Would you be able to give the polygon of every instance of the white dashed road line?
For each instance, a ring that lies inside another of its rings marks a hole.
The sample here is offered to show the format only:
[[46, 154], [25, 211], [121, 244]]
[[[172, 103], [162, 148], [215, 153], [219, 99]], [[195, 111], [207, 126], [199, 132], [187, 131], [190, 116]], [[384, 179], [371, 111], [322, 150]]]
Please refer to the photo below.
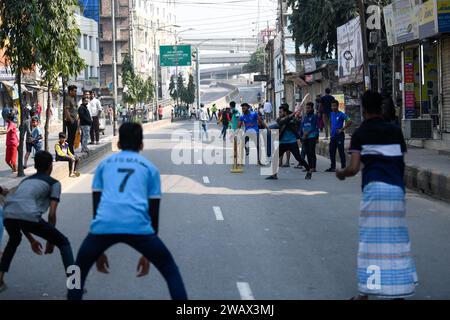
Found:
[[213, 207], [213, 208], [216, 218], [217, 221], [224, 221], [224, 218], [220, 207], [216, 207], [217, 206]]
[[251, 290], [250, 285], [246, 282], [237, 282], [237, 287], [242, 300], [255, 300], [255, 299]]

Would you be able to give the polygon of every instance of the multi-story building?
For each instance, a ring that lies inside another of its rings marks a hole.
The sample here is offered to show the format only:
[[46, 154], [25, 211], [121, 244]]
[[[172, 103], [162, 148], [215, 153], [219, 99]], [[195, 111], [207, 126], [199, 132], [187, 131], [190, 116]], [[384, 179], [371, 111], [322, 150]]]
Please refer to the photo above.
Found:
[[76, 82], [79, 90], [89, 90], [98, 89], [100, 86], [99, 77], [100, 73], [99, 54], [99, 44], [98, 23], [94, 20], [81, 15], [79, 10], [76, 9], [75, 16], [81, 33], [78, 42], [78, 48], [80, 56], [85, 60], [86, 68], [79, 75], [71, 80]]
[[[118, 100], [122, 101], [123, 87], [121, 76], [123, 60], [126, 55], [130, 55], [136, 72], [144, 78], [151, 76], [154, 80], [158, 74], [159, 98], [166, 98], [169, 79], [169, 71], [159, 68], [159, 45], [175, 43], [174, 35], [176, 19], [175, 12], [175, 1], [171, 0], [156, 2], [148, 0], [115, 0], [117, 74], [118, 92]], [[112, 31], [111, 0], [101, 0], [99, 9], [100, 15], [100, 24], [99, 28], [100, 40], [100, 86], [106, 91], [111, 91], [113, 79], [112, 72]]]

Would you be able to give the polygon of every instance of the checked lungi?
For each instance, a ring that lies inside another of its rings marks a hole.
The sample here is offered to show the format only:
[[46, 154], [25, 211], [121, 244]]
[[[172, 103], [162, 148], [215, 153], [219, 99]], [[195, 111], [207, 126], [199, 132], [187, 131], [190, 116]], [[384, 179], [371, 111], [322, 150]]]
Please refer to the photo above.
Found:
[[413, 295], [418, 281], [415, 264], [411, 254], [410, 240], [405, 215], [405, 193], [403, 189], [397, 186], [379, 182], [373, 182], [364, 187], [361, 205], [361, 211], [359, 223], [358, 281], [360, 294], [373, 295], [383, 298], [394, 299], [409, 297]]

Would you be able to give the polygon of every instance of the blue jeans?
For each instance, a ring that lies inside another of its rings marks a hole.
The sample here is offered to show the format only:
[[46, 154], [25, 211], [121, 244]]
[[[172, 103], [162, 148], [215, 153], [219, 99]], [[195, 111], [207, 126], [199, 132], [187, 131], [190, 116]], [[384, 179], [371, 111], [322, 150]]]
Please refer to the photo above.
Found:
[[81, 276], [81, 289], [68, 290], [68, 300], [81, 300], [83, 295], [83, 290], [88, 273], [92, 266], [101, 255], [110, 247], [119, 243], [124, 243], [130, 246], [139, 252], [149, 260], [155, 266], [165, 279], [167, 283], [172, 300], [187, 300], [187, 295], [184, 284], [176, 264], [171, 254], [162, 241], [155, 235], [142, 235], [110, 234], [103, 235], [89, 234], [81, 246], [76, 259], [76, 265], [80, 268]]
[[226, 135], [228, 127], [228, 125], [223, 125], [222, 131], [221, 134], [223, 137], [224, 142], [226, 139]]
[[345, 144], [345, 133], [341, 132], [343, 133], [338, 134], [331, 138], [329, 149], [331, 163], [331, 167], [332, 169], [336, 169], [336, 150], [338, 150], [341, 162], [341, 168], [345, 168], [346, 166]]

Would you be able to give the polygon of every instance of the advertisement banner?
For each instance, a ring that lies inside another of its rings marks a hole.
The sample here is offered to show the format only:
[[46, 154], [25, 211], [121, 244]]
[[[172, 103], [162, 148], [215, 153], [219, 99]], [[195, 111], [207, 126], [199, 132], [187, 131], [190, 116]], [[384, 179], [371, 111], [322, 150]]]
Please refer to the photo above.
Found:
[[419, 35], [420, 39], [431, 37], [438, 33], [437, 17], [437, 13], [436, 4], [435, 0], [430, 0], [420, 5], [419, 10]]
[[408, 42], [415, 40], [419, 38], [418, 22], [419, 6], [416, 6], [413, 0], [398, 0], [393, 3], [395, 23], [395, 32], [396, 36], [397, 44]]
[[439, 32], [442, 33], [446, 33], [450, 32], [450, 1], [448, 0], [436, 0], [437, 2], [438, 27]]
[[409, 49], [404, 51], [404, 63], [405, 61], [404, 70], [404, 80], [405, 110], [405, 119], [415, 119], [415, 89], [414, 58], [414, 53], [413, 49]]
[[360, 83], [364, 81], [363, 76], [363, 51], [361, 31], [360, 18], [357, 17], [346, 24], [337, 28], [338, 48], [338, 62], [339, 84]]
[[386, 36], [387, 38], [388, 46], [392, 46], [396, 44], [395, 24], [394, 13], [393, 5], [392, 4], [383, 8], [384, 19], [385, 23]]

